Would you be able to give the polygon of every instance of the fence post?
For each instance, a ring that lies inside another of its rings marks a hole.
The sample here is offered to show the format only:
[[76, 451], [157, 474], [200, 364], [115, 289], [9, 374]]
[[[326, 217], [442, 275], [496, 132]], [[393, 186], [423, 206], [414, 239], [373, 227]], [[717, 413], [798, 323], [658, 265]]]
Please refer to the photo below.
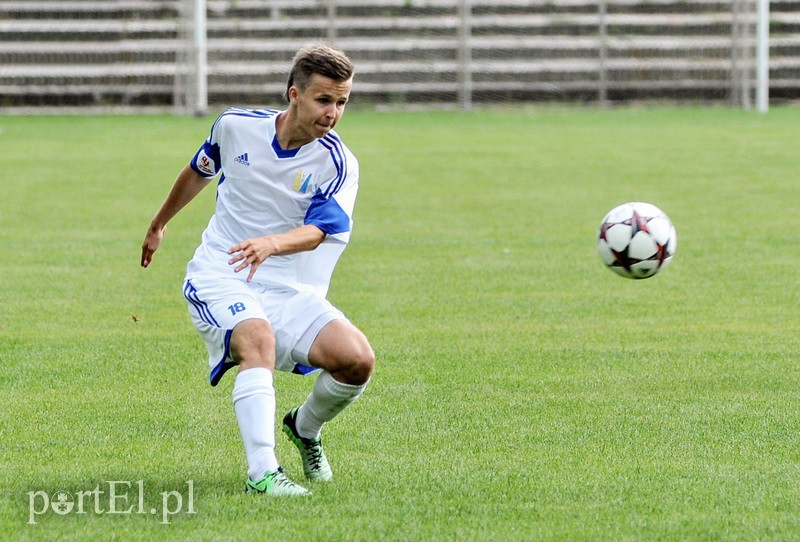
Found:
[[744, 90], [744, 71], [748, 68], [740, 66], [740, 59], [743, 55], [744, 48], [747, 46], [746, 41], [743, 45], [742, 39], [746, 34], [742, 29], [743, 24], [741, 20], [742, 16], [741, 11], [741, 4], [742, 0], [732, 0], [731, 13], [731, 61], [730, 84], [730, 105], [740, 107], [747, 107], [742, 98]]
[[757, 82], [756, 95], [756, 104], [758, 112], [765, 113], [768, 111], [769, 103], [769, 0], [758, 0], [757, 45], [757, 61], [756, 78]]
[[600, 105], [604, 107], [608, 106], [608, 86], [607, 71], [608, 49], [607, 9], [607, 0], [599, 0], [598, 12], [599, 16], [598, 35], [599, 33], [599, 69], [598, 92], [598, 100]]
[[328, 25], [328, 35], [327, 37], [329, 44], [333, 45], [336, 41], [337, 37], [337, 30], [336, 26], [337, 22], [337, 0], [328, 0], [327, 3]]
[[190, 33], [189, 12], [187, 1], [184, 0], [178, 4], [178, 16], [176, 26], [177, 37], [175, 51], [175, 59], [174, 63], [175, 73], [173, 81], [173, 111], [175, 115], [183, 115], [188, 114], [187, 105], [188, 94], [186, 81], [187, 77], [186, 69], [189, 50], [190, 39], [187, 37]]
[[192, 65], [194, 78], [193, 82], [194, 86], [194, 99], [191, 110], [195, 116], [202, 116], [207, 113], [208, 105], [207, 81], [208, 73], [207, 42], [207, 22], [206, 11], [207, 7], [206, 0], [194, 0], [193, 44], [192, 57]]
[[471, 46], [471, 30], [472, 22], [471, 17], [472, 11], [471, 4], [471, 0], [464, 0], [459, 3], [460, 11], [459, 64], [460, 78], [458, 94], [458, 100], [464, 110], [472, 110], [472, 96], [473, 92], [472, 83], [472, 72], [471, 59], [472, 55]]

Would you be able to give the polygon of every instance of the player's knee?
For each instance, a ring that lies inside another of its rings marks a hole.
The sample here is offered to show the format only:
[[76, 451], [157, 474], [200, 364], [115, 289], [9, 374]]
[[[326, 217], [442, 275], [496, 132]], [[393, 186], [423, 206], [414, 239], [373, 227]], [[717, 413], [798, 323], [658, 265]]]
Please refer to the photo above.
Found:
[[374, 369], [375, 363], [375, 355], [370, 345], [366, 341], [356, 349], [352, 358], [348, 373], [349, 379], [351, 384], [358, 385], [366, 383], [370, 378]]
[[314, 366], [327, 370], [338, 380], [345, 383], [355, 385], [361, 385], [367, 382], [371, 376], [375, 363], [375, 356], [371, 346], [365, 335], [351, 324], [343, 320], [335, 320], [324, 327], [313, 344], [309, 353], [309, 360]]

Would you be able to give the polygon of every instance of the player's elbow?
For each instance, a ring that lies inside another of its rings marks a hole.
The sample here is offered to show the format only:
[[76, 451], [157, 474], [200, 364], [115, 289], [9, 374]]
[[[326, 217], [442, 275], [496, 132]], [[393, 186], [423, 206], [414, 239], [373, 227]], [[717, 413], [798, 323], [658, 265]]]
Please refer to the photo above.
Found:
[[310, 236], [309, 239], [309, 246], [311, 250], [317, 248], [326, 238], [327, 234], [315, 225], [309, 225]]

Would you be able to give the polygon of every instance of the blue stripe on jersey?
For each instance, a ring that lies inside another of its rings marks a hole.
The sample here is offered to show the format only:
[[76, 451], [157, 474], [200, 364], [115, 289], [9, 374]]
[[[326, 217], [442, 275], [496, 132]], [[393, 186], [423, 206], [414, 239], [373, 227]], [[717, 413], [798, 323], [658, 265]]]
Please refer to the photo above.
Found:
[[251, 118], [269, 118], [280, 112], [276, 110], [254, 110], [239, 108], [230, 108], [222, 113], [215, 121], [211, 129], [211, 134], [213, 135], [215, 129], [222, 118], [229, 115], [246, 117]]
[[232, 361], [227, 361], [230, 353], [230, 338], [233, 330], [227, 330], [224, 339], [224, 345], [222, 358], [212, 370], [209, 377], [210, 383], [212, 386], [216, 386], [222, 377], [228, 370], [236, 365], [236, 363]]
[[248, 117], [259, 118], [269, 118], [280, 112], [278, 110], [264, 109], [229, 108], [219, 116], [231, 115]]
[[230, 115], [254, 118], [270, 118], [281, 111], [268, 109], [254, 109], [234, 108], [230, 108], [219, 115], [212, 126], [210, 139], [213, 139], [214, 131], [221, 119], [225, 116]]
[[325, 192], [325, 196], [328, 197], [336, 193], [344, 182], [347, 173], [346, 164], [346, 158], [343, 150], [341, 141], [337, 139], [332, 139], [326, 136], [318, 141], [328, 150], [337, 169], [337, 176], [329, 185]]
[[334, 148], [339, 155], [342, 161], [342, 167], [341, 178], [337, 186], [332, 188], [331, 194], [336, 193], [342, 186], [347, 175], [347, 161], [346, 154], [344, 149], [344, 145], [340, 139], [334, 134], [329, 134], [330, 137], [336, 144]]
[[324, 137], [323, 145], [328, 148], [332, 158], [337, 166], [338, 172], [338, 177], [337, 181], [331, 184], [326, 192], [327, 195], [331, 195], [337, 192], [345, 180], [347, 173], [347, 168], [346, 155], [343, 149], [343, 143], [332, 132]]
[[342, 145], [342, 141], [334, 131], [330, 131], [324, 137], [325, 139], [329, 139], [341, 145]]
[[191, 281], [187, 280], [183, 292], [185, 297], [195, 308], [201, 320], [210, 325], [217, 327], [221, 327], [214, 318], [209, 309], [206, 303], [200, 300], [195, 287], [191, 283]]
[[346, 232], [350, 230], [350, 219], [346, 212], [343, 210], [334, 197], [326, 197], [319, 189], [312, 199], [304, 220], [304, 225], [314, 225], [327, 234], [331, 235]]
[[242, 107], [231, 107], [222, 114], [225, 115], [229, 114], [236, 115], [241, 115], [247, 117], [262, 117], [268, 119], [276, 113], [281, 113], [276, 109], [246, 109]]

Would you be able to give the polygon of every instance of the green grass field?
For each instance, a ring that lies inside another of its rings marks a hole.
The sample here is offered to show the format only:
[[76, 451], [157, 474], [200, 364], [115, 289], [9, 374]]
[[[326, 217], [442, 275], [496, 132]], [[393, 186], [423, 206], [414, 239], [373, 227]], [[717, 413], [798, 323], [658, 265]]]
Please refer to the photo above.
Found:
[[[0, 391], [0, 538], [12, 540], [646, 540], [800, 540], [800, 398], [798, 296], [800, 194], [797, 140], [800, 109], [775, 108], [766, 116], [726, 109], [538, 109], [461, 112], [348, 112], [338, 130], [361, 161], [362, 178], [353, 239], [334, 276], [330, 297], [370, 337], [378, 358], [376, 374], [362, 399], [325, 429], [326, 449], [337, 479], [304, 501], [256, 498], [242, 494], [246, 465], [231, 402], [232, 377], [210, 388], [204, 346], [191, 325], [181, 294], [183, 272], [215, 205], [211, 186], [173, 221], [151, 269], [138, 268], [144, 231], [179, 171], [206, 136], [211, 120], [167, 117], [1, 117], [0, 140], [4, 155], [0, 204]], [[595, 251], [596, 227], [609, 208], [632, 199], [655, 203], [671, 216], [679, 235], [677, 257], [662, 274], [644, 281], [625, 280], [604, 269]], [[281, 373], [276, 380], [279, 416], [303, 400], [314, 381]], [[72, 496], [98, 489], [82, 513], [30, 515], [63, 490]], [[277, 453], [290, 476], [302, 479], [299, 457], [280, 433]], [[114, 508], [132, 513], [109, 514], [109, 481], [120, 481]], [[177, 496], [182, 494], [182, 509], [163, 522], [164, 499], [175, 510]]]

